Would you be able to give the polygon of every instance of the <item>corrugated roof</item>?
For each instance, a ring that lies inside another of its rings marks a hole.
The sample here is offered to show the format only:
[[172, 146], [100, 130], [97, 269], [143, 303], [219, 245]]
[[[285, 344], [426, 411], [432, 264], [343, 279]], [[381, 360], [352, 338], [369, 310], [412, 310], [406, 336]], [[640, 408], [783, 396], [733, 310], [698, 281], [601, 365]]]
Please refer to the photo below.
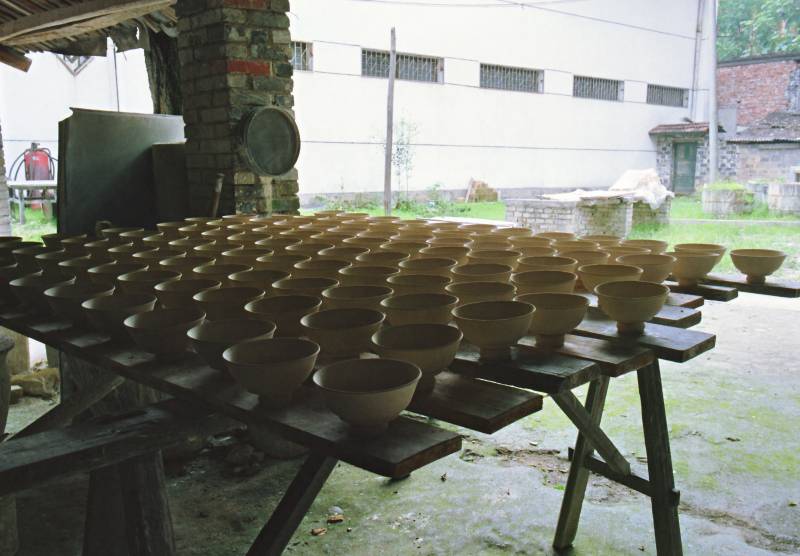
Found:
[[733, 137], [728, 139], [728, 142], [737, 143], [800, 143], [800, 112], [773, 112], [761, 120], [740, 131]]
[[648, 132], [652, 135], [667, 134], [703, 134], [708, 133], [709, 127], [708, 122], [686, 122], [688, 123], [670, 124], [662, 124], [655, 127]]

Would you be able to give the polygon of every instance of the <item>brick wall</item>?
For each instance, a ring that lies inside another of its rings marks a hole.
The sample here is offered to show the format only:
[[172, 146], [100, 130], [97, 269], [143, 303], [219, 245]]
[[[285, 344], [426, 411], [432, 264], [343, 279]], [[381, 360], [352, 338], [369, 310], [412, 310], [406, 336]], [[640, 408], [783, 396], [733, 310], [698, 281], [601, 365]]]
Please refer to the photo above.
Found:
[[633, 217], [633, 203], [622, 199], [611, 199], [584, 201], [559, 201], [543, 199], [510, 199], [506, 201], [506, 219], [519, 225], [533, 229], [535, 233], [547, 231], [570, 231], [580, 235], [606, 234], [627, 236], [631, 229]]
[[178, 0], [177, 7], [179, 35], [178, 39], [186, 139], [186, 159], [190, 198], [190, 209], [193, 214], [205, 214], [209, 207], [214, 183], [218, 174], [223, 174], [225, 185], [219, 213], [244, 212], [295, 212], [299, 206], [296, 169], [278, 178], [257, 175], [248, 166], [239, 150], [239, 127], [244, 116], [257, 107], [276, 106], [291, 109], [293, 105], [291, 53], [288, 12], [289, 0]]
[[771, 112], [790, 110], [798, 110], [800, 103], [800, 62], [793, 60], [777, 60], [775, 61], [726, 66], [720, 66], [717, 71], [718, 104], [721, 108], [730, 107], [738, 107], [737, 121], [738, 125], [747, 125], [761, 119]]
[[11, 233], [9, 208], [8, 195], [8, 189], [6, 179], [6, 172], [2, 136], [2, 129], [0, 126], [0, 235], [10, 235]]
[[737, 145], [739, 163], [736, 179], [742, 183], [753, 180], [772, 182], [780, 182], [793, 181], [794, 177], [791, 168], [800, 166], [800, 144], [795, 143], [757, 144], [742, 143]]
[[[661, 181], [668, 189], [672, 190], [673, 149], [675, 141], [686, 141], [687, 137], [677, 137], [665, 135], [659, 135], [656, 140], [656, 169]], [[736, 178], [739, 162], [739, 153], [738, 144], [728, 143], [723, 139], [719, 139], [718, 170], [719, 179]], [[693, 139], [698, 143], [695, 170], [695, 187], [700, 187], [708, 181], [708, 135], [701, 137], [697, 137]]]

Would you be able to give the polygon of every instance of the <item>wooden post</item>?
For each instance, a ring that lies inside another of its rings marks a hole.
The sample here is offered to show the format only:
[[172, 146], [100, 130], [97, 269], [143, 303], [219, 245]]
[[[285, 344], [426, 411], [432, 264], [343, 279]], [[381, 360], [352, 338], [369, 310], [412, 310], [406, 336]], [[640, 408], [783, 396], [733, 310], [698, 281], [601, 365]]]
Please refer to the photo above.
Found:
[[385, 215], [391, 215], [391, 179], [392, 163], [393, 141], [393, 119], [394, 87], [396, 71], [396, 37], [395, 28], [391, 28], [390, 47], [390, 55], [388, 85], [387, 118], [387, 124], [385, 154], [384, 185], [384, 211]]

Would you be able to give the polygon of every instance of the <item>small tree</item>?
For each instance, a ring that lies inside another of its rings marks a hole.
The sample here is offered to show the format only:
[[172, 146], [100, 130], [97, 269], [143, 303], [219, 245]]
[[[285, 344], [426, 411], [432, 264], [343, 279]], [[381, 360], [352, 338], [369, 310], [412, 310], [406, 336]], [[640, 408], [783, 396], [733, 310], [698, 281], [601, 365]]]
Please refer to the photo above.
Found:
[[409, 182], [413, 169], [414, 154], [413, 141], [417, 134], [417, 127], [415, 123], [402, 118], [395, 126], [394, 135], [395, 139], [393, 143], [392, 162], [398, 182], [402, 178], [404, 181], [406, 197], [408, 196]]

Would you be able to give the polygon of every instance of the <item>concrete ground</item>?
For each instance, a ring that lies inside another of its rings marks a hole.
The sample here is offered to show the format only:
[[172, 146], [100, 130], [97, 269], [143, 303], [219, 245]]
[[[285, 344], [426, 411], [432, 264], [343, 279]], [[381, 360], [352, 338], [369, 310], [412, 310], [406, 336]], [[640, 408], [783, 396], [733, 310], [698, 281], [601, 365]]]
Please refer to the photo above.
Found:
[[[800, 301], [743, 294], [732, 303], [707, 302], [699, 329], [718, 333], [717, 349], [683, 365], [664, 363], [662, 367], [677, 487], [682, 491], [680, 512], [685, 554], [702, 555], [800, 554], [800, 364], [797, 353], [800, 330]], [[391, 481], [339, 464], [290, 543], [288, 554], [408, 555], [413, 554], [549, 554], [567, 469], [566, 448], [574, 442], [575, 431], [549, 399], [542, 411], [493, 435], [467, 434], [462, 452], [430, 465], [402, 481]], [[242, 449], [235, 437], [216, 441], [184, 466], [171, 466], [169, 485], [179, 555], [213, 556], [243, 554], [299, 465], [299, 461], [264, 461], [242, 469], [225, 462], [231, 448]], [[656, 554], [648, 499], [602, 478], [592, 478], [573, 555]], [[22, 493], [18, 500], [24, 556], [79, 555], [86, 485], [81, 476], [48, 488]], [[642, 472], [645, 462], [635, 375], [612, 381], [603, 425]], [[345, 522], [326, 525], [327, 515], [342, 512]], [[311, 535], [314, 528], [328, 528], [324, 535]], [[12, 412], [12, 419], [23, 419], [22, 412]]]

